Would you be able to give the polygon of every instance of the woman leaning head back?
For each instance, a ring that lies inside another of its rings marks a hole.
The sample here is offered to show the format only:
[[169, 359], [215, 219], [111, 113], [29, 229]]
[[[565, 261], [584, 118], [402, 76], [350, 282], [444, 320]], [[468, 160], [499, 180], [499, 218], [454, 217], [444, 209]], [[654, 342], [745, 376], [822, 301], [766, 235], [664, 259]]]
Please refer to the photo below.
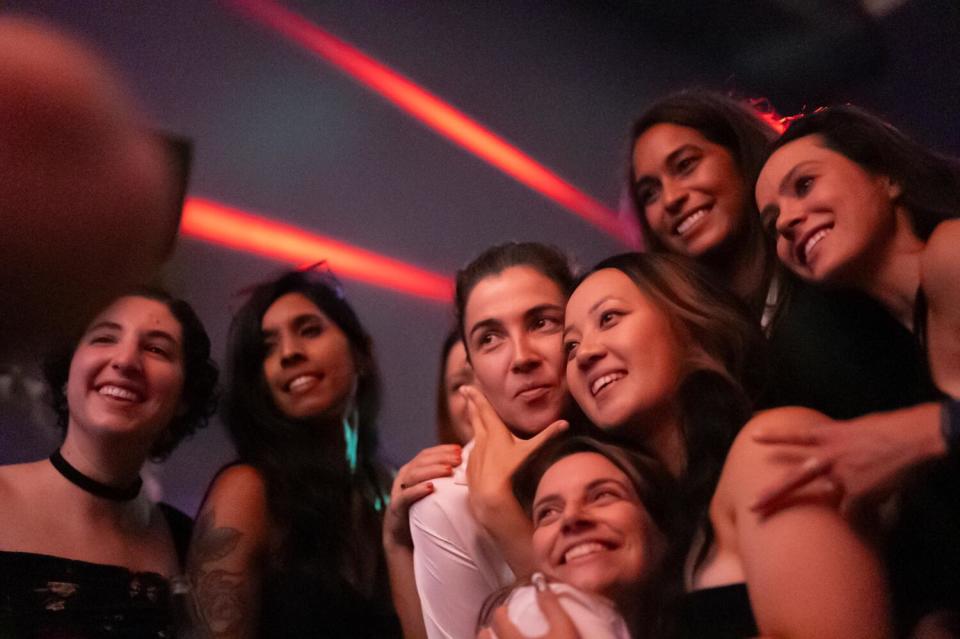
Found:
[[667, 544], [676, 534], [678, 503], [675, 482], [656, 459], [641, 451], [628, 449], [584, 436], [562, 436], [548, 442], [529, 457], [511, 480], [515, 496], [533, 523], [533, 547], [537, 568], [550, 578], [591, 593], [602, 595], [614, 602], [637, 632], [636, 621], [641, 621], [648, 629], [654, 625], [656, 610], [654, 604], [662, 590]]
[[764, 343], [757, 326], [738, 299], [714, 281], [691, 259], [662, 253], [632, 253], [611, 257], [599, 263], [583, 278], [569, 299], [565, 318], [566, 378], [573, 398], [594, 424], [627, 440], [644, 443], [678, 476], [684, 476], [693, 499], [705, 504], [722, 467], [725, 453], [739, 428], [749, 416], [752, 402], [764, 380]]
[[[757, 202], [769, 223], [777, 225], [777, 250], [782, 262], [803, 278], [820, 282], [856, 285], [876, 274], [870, 260], [887, 241], [903, 231], [925, 242], [940, 221], [957, 217], [960, 207], [960, 162], [934, 152], [913, 141], [885, 121], [857, 107], [846, 105], [823, 108], [794, 120], [786, 131], [774, 144], [756, 186]], [[813, 250], [828, 233], [836, 250]], [[816, 257], [822, 252], [827, 259]]]

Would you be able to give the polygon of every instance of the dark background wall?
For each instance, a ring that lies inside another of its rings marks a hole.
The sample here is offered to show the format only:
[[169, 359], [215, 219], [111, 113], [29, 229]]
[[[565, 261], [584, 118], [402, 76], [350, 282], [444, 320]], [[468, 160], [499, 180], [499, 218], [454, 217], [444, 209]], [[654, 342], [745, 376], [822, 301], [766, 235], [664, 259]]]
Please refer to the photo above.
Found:
[[[923, 141], [951, 154], [960, 152], [958, 125], [960, 10], [952, 0], [870, 1], [871, 13], [855, 2], [821, 0], [698, 2], [694, 0], [454, 2], [444, 0], [308, 2], [283, 3], [445, 99], [611, 208], [621, 202], [629, 122], [659, 94], [694, 85], [765, 96], [784, 114], [830, 101], [851, 100], [880, 112]], [[15, 0], [2, 3], [3, 10], [42, 16], [88, 39], [118, 67], [157, 126], [192, 138], [197, 152], [189, 193], [240, 207], [442, 273], [451, 274], [485, 246], [513, 238], [553, 242], [575, 255], [584, 266], [624, 248], [586, 223], [439, 136], [323, 62], [218, 3], [195, 0]], [[381, 428], [383, 455], [398, 465], [434, 440], [433, 393], [440, 340], [452, 317], [445, 305], [346, 280], [346, 291], [376, 339], [387, 392]], [[220, 357], [230, 314], [240, 303], [233, 293], [284, 268], [279, 263], [184, 238], [164, 276], [169, 286], [193, 302], [210, 330]], [[157, 473], [167, 500], [192, 512], [214, 470], [233, 455], [218, 422], [183, 445]], [[55, 441], [42, 416], [8, 397], [0, 408], [0, 461], [23, 460], [46, 454]]]

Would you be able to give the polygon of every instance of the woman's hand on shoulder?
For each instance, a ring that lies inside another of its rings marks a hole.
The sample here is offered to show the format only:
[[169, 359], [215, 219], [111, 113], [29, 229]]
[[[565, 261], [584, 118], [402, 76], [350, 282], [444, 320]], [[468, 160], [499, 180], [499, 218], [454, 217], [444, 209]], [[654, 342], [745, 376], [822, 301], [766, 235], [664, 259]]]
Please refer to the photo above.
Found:
[[434, 489], [432, 480], [453, 475], [453, 468], [462, 463], [462, 447], [453, 444], [435, 446], [422, 450], [409, 462], [400, 468], [395, 477], [391, 488], [390, 503], [385, 513], [383, 528], [383, 541], [385, 549], [388, 553], [395, 548], [414, 548], [409, 525], [409, 509], [416, 502], [432, 493]]
[[904, 473], [917, 464], [944, 453], [945, 448], [939, 426], [940, 406], [930, 403], [911, 408], [872, 414], [846, 421], [833, 420], [815, 411], [797, 408], [778, 409], [760, 414], [747, 425], [738, 439], [744, 439], [740, 447], [749, 447], [769, 462], [783, 466], [784, 470], [759, 488], [751, 510], [767, 517], [801, 499], [818, 498], [835, 500], [844, 516], [851, 517], [870, 512], [899, 486]]
[[199, 621], [210, 636], [236, 638], [257, 636], [263, 559], [266, 550], [269, 521], [265, 483], [260, 473], [251, 466], [241, 464], [226, 468], [216, 476], [197, 517], [188, 558], [188, 574], [193, 589]]

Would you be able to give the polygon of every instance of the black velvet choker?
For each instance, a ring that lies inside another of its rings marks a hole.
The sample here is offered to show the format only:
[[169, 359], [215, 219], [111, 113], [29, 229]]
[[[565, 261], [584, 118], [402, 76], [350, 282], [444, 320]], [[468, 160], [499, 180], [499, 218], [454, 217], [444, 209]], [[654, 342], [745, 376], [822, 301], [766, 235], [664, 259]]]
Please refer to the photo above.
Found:
[[59, 448], [51, 454], [49, 459], [53, 466], [63, 477], [83, 490], [99, 497], [115, 501], [129, 501], [137, 497], [142, 486], [142, 479], [138, 476], [130, 486], [120, 488], [108, 485], [91, 478], [81, 472], [63, 458]]

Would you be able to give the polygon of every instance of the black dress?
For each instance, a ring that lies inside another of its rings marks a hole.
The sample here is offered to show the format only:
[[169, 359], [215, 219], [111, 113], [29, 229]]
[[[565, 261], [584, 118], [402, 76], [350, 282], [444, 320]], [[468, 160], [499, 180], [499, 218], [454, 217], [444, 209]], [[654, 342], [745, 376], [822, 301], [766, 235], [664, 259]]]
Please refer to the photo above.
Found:
[[821, 290], [800, 281], [790, 280], [786, 285], [785, 299], [771, 327], [769, 341], [770, 378], [758, 407], [801, 406], [817, 410], [835, 419], [848, 419], [879, 411], [894, 410], [937, 398], [938, 394], [930, 378], [925, 358], [914, 335], [898, 322], [876, 301], [856, 291], [835, 291]]
[[[132, 571], [120, 566], [99, 564], [34, 553], [0, 551], [0, 639], [87, 639], [102, 638], [157, 639], [175, 636], [173, 606], [169, 582], [157, 573]], [[190, 531], [190, 518], [171, 507], [160, 504], [172, 532], [181, 563], [185, 557]]]
[[746, 584], [738, 583], [729, 585], [698, 590], [687, 593], [681, 600], [677, 626], [677, 638], [682, 639], [741, 639], [758, 636], [759, 634], [748, 596]]

